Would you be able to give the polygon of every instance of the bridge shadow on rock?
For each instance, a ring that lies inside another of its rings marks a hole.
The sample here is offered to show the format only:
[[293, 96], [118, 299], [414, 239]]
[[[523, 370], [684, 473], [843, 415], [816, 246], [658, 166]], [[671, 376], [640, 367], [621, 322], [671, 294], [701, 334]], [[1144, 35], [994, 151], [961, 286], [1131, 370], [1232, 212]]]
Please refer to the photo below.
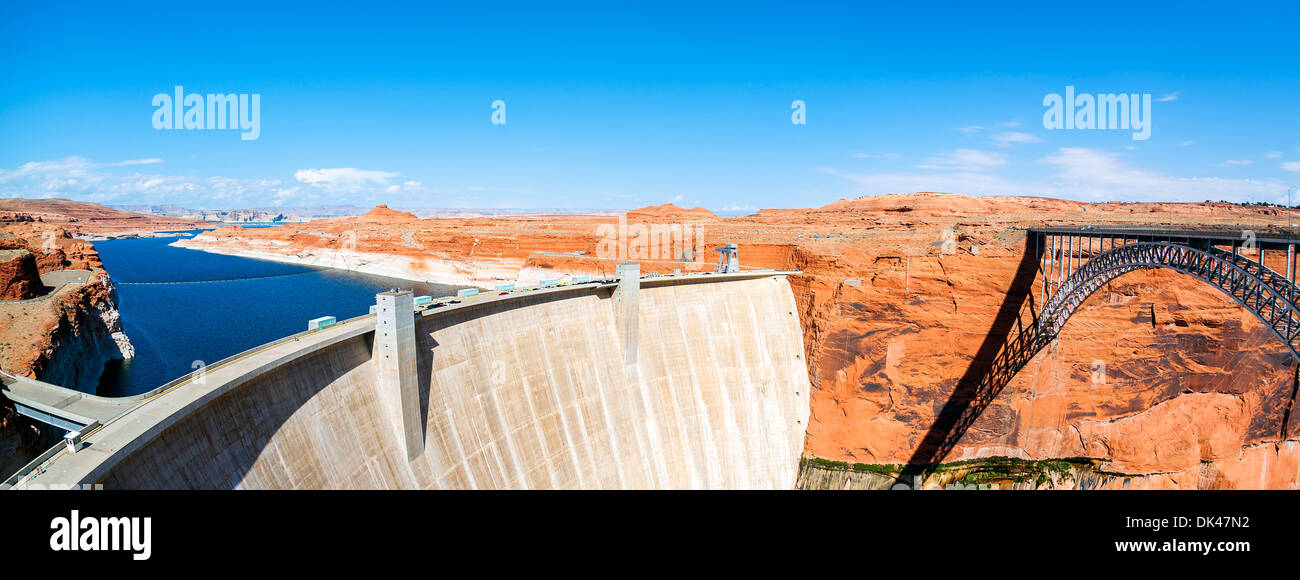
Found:
[[935, 420], [902, 471], [900, 478], [905, 483], [922, 476], [947, 456], [971, 426], [1016, 374], [1047, 342], [1039, 333], [1037, 321], [1038, 306], [1034, 302], [1033, 284], [1039, 268], [1035, 236], [1026, 236], [1023, 257], [1017, 268], [1013, 281], [983, 342], [949, 398], [937, 415]]

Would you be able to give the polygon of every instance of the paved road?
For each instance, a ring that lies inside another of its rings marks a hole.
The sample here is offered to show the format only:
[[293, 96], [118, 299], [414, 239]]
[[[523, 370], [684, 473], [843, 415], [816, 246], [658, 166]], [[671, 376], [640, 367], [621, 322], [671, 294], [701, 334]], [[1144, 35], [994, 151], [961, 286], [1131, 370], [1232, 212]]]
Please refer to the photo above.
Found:
[[85, 284], [95, 272], [88, 270], [69, 269], [49, 272], [40, 274], [40, 279], [45, 289], [42, 295], [25, 300], [5, 301], [10, 303], [36, 302], [46, 300], [56, 295], [65, 286], [71, 284]]

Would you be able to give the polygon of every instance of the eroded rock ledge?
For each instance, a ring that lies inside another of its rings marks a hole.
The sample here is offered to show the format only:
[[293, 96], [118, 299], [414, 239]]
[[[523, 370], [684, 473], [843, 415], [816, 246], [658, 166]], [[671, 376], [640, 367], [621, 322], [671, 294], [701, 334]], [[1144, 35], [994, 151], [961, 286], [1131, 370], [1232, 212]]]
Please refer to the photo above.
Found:
[[[0, 302], [0, 364], [8, 373], [38, 378], [44, 381], [87, 392], [95, 391], [108, 360], [133, 357], [134, 349], [122, 329], [115, 291], [92, 245], [74, 238], [62, 228], [44, 229], [37, 224], [7, 226], [0, 234], [0, 245], [32, 257], [41, 275], [64, 270], [85, 270], [84, 283], [73, 282], [47, 288], [37, 280], [38, 290], [29, 293], [22, 299]], [[61, 431], [17, 415], [6, 400], [0, 406], [0, 472], [7, 476], [53, 444], [62, 436]], [[22, 269], [14, 269], [14, 276], [25, 275]], [[0, 286], [13, 286], [0, 279]]]

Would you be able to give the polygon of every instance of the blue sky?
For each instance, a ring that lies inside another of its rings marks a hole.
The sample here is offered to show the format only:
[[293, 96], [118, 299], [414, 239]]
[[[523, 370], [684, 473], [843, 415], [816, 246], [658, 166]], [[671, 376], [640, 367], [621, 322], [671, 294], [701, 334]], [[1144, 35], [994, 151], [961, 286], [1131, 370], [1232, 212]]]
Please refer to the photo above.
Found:
[[[8, 2], [0, 6], [0, 196], [63, 197], [113, 204], [176, 203], [195, 209], [381, 203], [403, 207], [628, 208], [671, 201], [719, 210], [816, 206], [859, 195], [918, 191], [1044, 195], [1083, 200], [1283, 201], [1300, 178], [1299, 4], [1287, 3], [1178, 4], [1174, 6], [946, 3], [761, 4], [641, 3], [423, 3], [406, 5], [302, 3], [129, 4]], [[1081, 93], [1151, 94], [1151, 138], [1135, 142], [1130, 131], [1046, 130], [1043, 99], [1069, 85]], [[155, 130], [152, 97], [180, 85], [189, 93], [260, 94], [260, 138], [242, 141], [237, 130]], [[493, 100], [506, 102], [506, 124], [491, 123]], [[806, 125], [791, 123], [794, 100], [806, 103]]]

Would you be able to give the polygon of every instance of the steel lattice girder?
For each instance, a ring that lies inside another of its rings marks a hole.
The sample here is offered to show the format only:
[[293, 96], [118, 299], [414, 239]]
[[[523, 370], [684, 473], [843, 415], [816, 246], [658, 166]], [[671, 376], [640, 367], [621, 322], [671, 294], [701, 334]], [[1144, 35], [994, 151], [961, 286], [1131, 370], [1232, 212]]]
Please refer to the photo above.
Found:
[[1097, 255], [1075, 270], [1045, 302], [1039, 320], [1044, 336], [1053, 337], [1086, 299], [1104, 284], [1125, 273], [1146, 268], [1167, 268], [1196, 277], [1222, 290], [1264, 322], [1281, 339], [1296, 358], [1300, 359], [1297, 343], [1300, 333], [1300, 314], [1292, 298], [1298, 294], [1296, 285], [1259, 263], [1240, 255], [1213, 247], [1202, 250], [1179, 244], [1160, 242], [1140, 242], [1123, 245]]

